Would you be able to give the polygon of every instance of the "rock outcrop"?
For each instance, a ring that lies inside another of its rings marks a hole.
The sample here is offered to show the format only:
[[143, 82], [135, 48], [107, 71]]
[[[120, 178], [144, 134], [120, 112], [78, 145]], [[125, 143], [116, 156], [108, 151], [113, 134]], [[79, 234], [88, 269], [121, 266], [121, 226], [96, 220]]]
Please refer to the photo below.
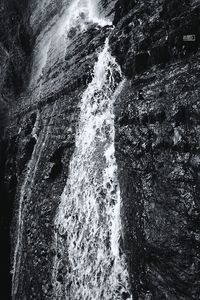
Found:
[[[175, 299], [198, 299], [200, 294], [199, 287], [199, 192], [199, 99], [199, 12], [199, 4], [195, 1], [171, 1], [149, 2], [138, 1], [129, 13], [116, 24], [116, 28], [111, 39], [111, 44], [124, 72], [129, 79], [125, 85], [116, 104], [116, 152], [119, 169], [120, 184], [124, 206], [123, 216], [126, 235], [124, 247], [130, 262], [130, 272], [133, 277], [133, 293], [136, 299]], [[195, 41], [189, 42], [183, 40], [186, 35], [195, 35]]]

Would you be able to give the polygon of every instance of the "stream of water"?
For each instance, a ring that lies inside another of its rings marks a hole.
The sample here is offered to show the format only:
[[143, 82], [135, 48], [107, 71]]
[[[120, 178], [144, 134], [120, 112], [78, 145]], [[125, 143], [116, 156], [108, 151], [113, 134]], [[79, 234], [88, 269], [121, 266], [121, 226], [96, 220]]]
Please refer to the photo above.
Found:
[[[120, 213], [121, 203], [120, 191], [117, 176], [117, 168], [114, 143], [115, 136], [114, 119], [114, 102], [123, 85], [123, 80], [120, 68], [111, 54], [109, 48], [109, 40], [107, 39], [103, 49], [99, 54], [93, 73], [93, 79], [82, 96], [80, 103], [80, 115], [75, 144], [75, 151], [70, 163], [69, 174], [61, 199], [55, 220], [55, 227], [54, 246], [56, 255], [53, 263], [52, 282], [54, 289], [53, 299], [94, 300], [132, 299], [130, 294], [129, 279], [125, 256], [121, 248], [122, 232]], [[93, 22], [97, 22], [103, 26], [109, 24], [98, 19], [95, 8], [91, 1], [74, 1], [70, 9], [70, 17], [62, 28], [69, 32], [71, 25], [78, 24], [84, 28], [85, 23], [80, 20], [82, 14]]]
[[[42, 76], [44, 75], [46, 65], [49, 69], [54, 65], [55, 61], [64, 60], [67, 49], [67, 47], [70, 42], [70, 38], [71, 34], [82, 32], [88, 28], [91, 23], [96, 24], [101, 27], [108, 25], [112, 25], [112, 22], [107, 19], [100, 18], [98, 15], [98, 6], [95, 0], [75, 0], [69, 1], [65, 0], [63, 7], [61, 16], [53, 18], [53, 20], [46, 25], [41, 33], [38, 37], [36, 41], [36, 46], [34, 50], [33, 63], [32, 74], [30, 82], [30, 87], [34, 87], [39, 83], [41, 83]], [[52, 0], [47, 0], [47, 2], [52, 2]], [[41, 9], [40, 5], [38, 9], [39, 11]]]
[[[122, 230], [120, 213], [121, 205], [120, 189], [117, 177], [117, 166], [115, 156], [114, 102], [123, 85], [123, 78], [120, 67], [112, 56], [109, 49], [109, 40], [107, 39], [102, 50], [98, 55], [98, 60], [93, 69], [93, 79], [83, 94], [80, 99], [80, 113], [75, 142], [75, 150], [71, 160], [66, 185], [63, 191], [54, 222], [55, 233], [53, 239], [53, 245], [56, 254], [53, 262], [51, 279], [53, 288], [52, 299], [68, 300], [131, 300], [128, 271], [125, 256], [122, 250]], [[73, 0], [62, 17], [47, 33], [46, 39], [36, 47], [36, 56], [33, 62], [32, 82], [36, 82], [48, 62], [49, 56], [55, 47], [59, 48], [60, 40], [65, 44], [71, 29], [86, 30], [87, 24], [92, 22], [101, 26], [112, 25], [109, 21], [98, 18], [97, 7], [94, 0]], [[23, 231], [23, 200], [26, 193], [30, 194], [37, 167], [43, 147], [36, 154], [37, 143], [21, 190], [18, 223], [17, 240], [14, 256], [13, 275], [13, 300], [17, 292], [21, 259], [21, 247]]]
[[[123, 84], [121, 71], [109, 50], [109, 43], [107, 38], [103, 51], [99, 53], [98, 60], [94, 68], [93, 79], [84, 93], [80, 102], [80, 116], [76, 139], [76, 145], [74, 154], [70, 164], [69, 175], [61, 200], [55, 220], [55, 229], [54, 246], [57, 254], [54, 261], [52, 281], [55, 299], [107, 299], [131, 299], [129, 292], [129, 281], [125, 257], [120, 248], [121, 228], [120, 208], [121, 204], [120, 191], [117, 176], [117, 169], [114, 144], [115, 133], [114, 128], [114, 101]], [[79, 1], [73, 2], [77, 9]], [[88, 6], [84, 6], [86, 16]], [[97, 17], [92, 17], [97, 21]]]
[[69, 175], [61, 200], [55, 220], [55, 233], [54, 246], [57, 254], [54, 262], [52, 283], [54, 287], [54, 298], [59, 299], [90, 300], [99, 299], [131, 299], [129, 292], [129, 282], [125, 256], [120, 248], [121, 228], [120, 208], [121, 204], [120, 191], [117, 176], [117, 169], [114, 144], [115, 133], [114, 126], [114, 101], [123, 84], [121, 71], [115, 60], [110, 53], [107, 39], [103, 50], [99, 55], [94, 71], [93, 79], [84, 93], [81, 100], [80, 107], [81, 111], [76, 139], [76, 148], [70, 164]]

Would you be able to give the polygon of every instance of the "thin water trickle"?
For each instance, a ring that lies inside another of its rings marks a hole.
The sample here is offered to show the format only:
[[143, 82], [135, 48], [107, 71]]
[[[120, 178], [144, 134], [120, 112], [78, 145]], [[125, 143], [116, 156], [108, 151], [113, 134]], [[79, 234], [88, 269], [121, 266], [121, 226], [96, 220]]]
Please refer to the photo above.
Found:
[[121, 71], [115, 60], [110, 53], [107, 39], [103, 50], [99, 55], [94, 71], [93, 79], [84, 93], [81, 100], [79, 125], [77, 130], [75, 151], [70, 164], [69, 175], [61, 200], [55, 220], [55, 230], [54, 245], [57, 255], [54, 261], [52, 283], [54, 287], [54, 299], [94, 300], [103, 299], [131, 299], [129, 292], [129, 280], [125, 257], [120, 248], [121, 224], [120, 211], [121, 203], [119, 186], [117, 178], [117, 169], [114, 144], [115, 133], [114, 128], [114, 101], [123, 84]]
[[[12, 299], [15, 300], [17, 296], [17, 293], [20, 280], [20, 270], [22, 262], [22, 257], [24, 226], [24, 218], [26, 211], [26, 206], [31, 198], [33, 186], [34, 187], [36, 174], [38, 170], [38, 166], [40, 162], [41, 156], [47, 141], [49, 135], [50, 127], [48, 123], [44, 128], [44, 132], [41, 133], [41, 137], [36, 134], [39, 129], [39, 119], [40, 117], [38, 112], [36, 122], [33, 129], [32, 133], [32, 137], [36, 138], [36, 144], [34, 148], [32, 156], [27, 166], [26, 172], [25, 174], [23, 183], [20, 190], [19, 197], [19, 201], [17, 221], [16, 228], [16, 240], [13, 259], [12, 276]], [[50, 118], [50, 124], [54, 113], [56, 105], [55, 101], [53, 108]]]

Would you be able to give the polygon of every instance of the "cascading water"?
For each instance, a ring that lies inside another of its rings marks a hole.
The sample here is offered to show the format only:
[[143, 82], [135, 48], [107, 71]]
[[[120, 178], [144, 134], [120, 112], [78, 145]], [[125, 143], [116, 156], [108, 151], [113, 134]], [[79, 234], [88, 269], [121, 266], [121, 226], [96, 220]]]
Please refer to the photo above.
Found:
[[[114, 152], [115, 152], [114, 143], [115, 134], [114, 127], [114, 101], [123, 84], [121, 71], [115, 60], [110, 53], [107, 39], [103, 51], [99, 53], [98, 60], [94, 68], [93, 79], [84, 93], [80, 102], [80, 118], [77, 131], [75, 151], [70, 164], [69, 173], [66, 185], [61, 197], [61, 201], [55, 219], [55, 231], [53, 245], [56, 254], [53, 262], [52, 275], [53, 294], [51, 299], [95, 300], [106, 299], [104, 300], [131, 299], [128, 274], [125, 256], [120, 246], [121, 242], [120, 193], [117, 177], [117, 167]], [[94, 23], [100, 26], [112, 25], [109, 21], [98, 18], [95, 2], [91, 0], [74, 0], [56, 22], [43, 32], [36, 44], [31, 81], [30, 86], [36, 86], [47, 66], [52, 67], [58, 59], [62, 60], [67, 50], [70, 30], [74, 28], [77, 33], [86, 29], [89, 23]], [[18, 220], [17, 239], [14, 255], [12, 292], [14, 300], [17, 293], [20, 273], [23, 229], [23, 218], [24, 196], [30, 198], [37, 168], [48, 134], [44, 129], [44, 134], [35, 147], [21, 191]], [[39, 93], [42, 86], [40, 81], [39, 86]]]
[[[87, 29], [88, 25], [92, 23], [98, 25], [102, 27], [108, 25], [113, 25], [110, 21], [98, 17], [98, 10], [97, 6], [96, 1], [92, 0], [74, 0], [70, 2], [66, 0], [64, 6], [62, 15], [57, 19], [52, 21], [53, 23], [46, 26], [43, 31], [39, 36], [36, 42], [36, 47], [34, 53], [32, 74], [30, 84], [32, 88], [37, 85], [42, 78], [45, 67], [51, 68], [58, 59], [63, 60], [65, 56], [68, 44], [71, 31], [76, 34]], [[46, 2], [50, 2], [53, 0], [49, 0]]]
[[80, 117], [78, 130], [76, 138], [76, 148], [70, 164], [69, 176], [61, 198], [61, 202], [55, 220], [55, 234], [54, 245], [56, 252], [53, 269], [52, 283], [54, 287], [53, 299], [95, 300], [102, 299], [132, 299], [129, 292], [129, 284], [128, 273], [125, 258], [120, 248], [121, 225], [120, 214], [120, 192], [117, 177], [117, 167], [114, 152], [114, 101], [123, 83], [120, 69], [115, 60], [110, 53], [107, 39], [104, 49], [99, 55], [94, 71], [93, 79], [84, 93], [80, 105]]

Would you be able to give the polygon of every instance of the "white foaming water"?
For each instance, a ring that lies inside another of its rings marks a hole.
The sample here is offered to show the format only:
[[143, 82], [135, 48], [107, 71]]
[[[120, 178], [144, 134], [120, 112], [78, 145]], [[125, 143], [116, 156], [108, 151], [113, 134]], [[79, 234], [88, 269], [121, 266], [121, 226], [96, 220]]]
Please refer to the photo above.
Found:
[[58, 35], [61, 36], [65, 35], [66, 36], [71, 28], [79, 27], [82, 31], [86, 28], [88, 23], [95, 23], [99, 25], [100, 26], [113, 25], [110, 21], [99, 18], [98, 13], [97, 5], [95, 1], [89, 0], [76, 0], [72, 2], [70, 6], [66, 11], [59, 23], [60, 23], [58, 30]]
[[[31, 75], [30, 87], [37, 85], [38, 81], [42, 78], [44, 69], [47, 64], [49, 68], [54, 64], [55, 60], [60, 60], [65, 58], [66, 51], [70, 36], [87, 29], [88, 25], [92, 23], [100, 26], [113, 25], [109, 20], [105, 20], [99, 17], [98, 12], [98, 8], [95, 0], [74, 0], [70, 2], [70, 6], [66, 0], [66, 7], [62, 15], [57, 20], [53, 20], [53, 23], [47, 26], [39, 36], [36, 43], [36, 47], [34, 53], [32, 76]], [[53, 0], [47, 0], [50, 2]]]
[[123, 84], [121, 71], [115, 60], [110, 54], [107, 40], [105, 46], [99, 56], [94, 71], [93, 79], [84, 93], [80, 105], [80, 118], [76, 136], [75, 149], [70, 165], [69, 174], [66, 185], [61, 197], [61, 202], [55, 220], [55, 230], [54, 245], [56, 254], [53, 266], [52, 282], [54, 289], [53, 299], [96, 300], [132, 299], [129, 292], [129, 279], [125, 257], [120, 248], [121, 227], [120, 210], [121, 203], [119, 186], [117, 178], [117, 167], [114, 152], [115, 152], [114, 143], [115, 134], [114, 125], [114, 101]]

